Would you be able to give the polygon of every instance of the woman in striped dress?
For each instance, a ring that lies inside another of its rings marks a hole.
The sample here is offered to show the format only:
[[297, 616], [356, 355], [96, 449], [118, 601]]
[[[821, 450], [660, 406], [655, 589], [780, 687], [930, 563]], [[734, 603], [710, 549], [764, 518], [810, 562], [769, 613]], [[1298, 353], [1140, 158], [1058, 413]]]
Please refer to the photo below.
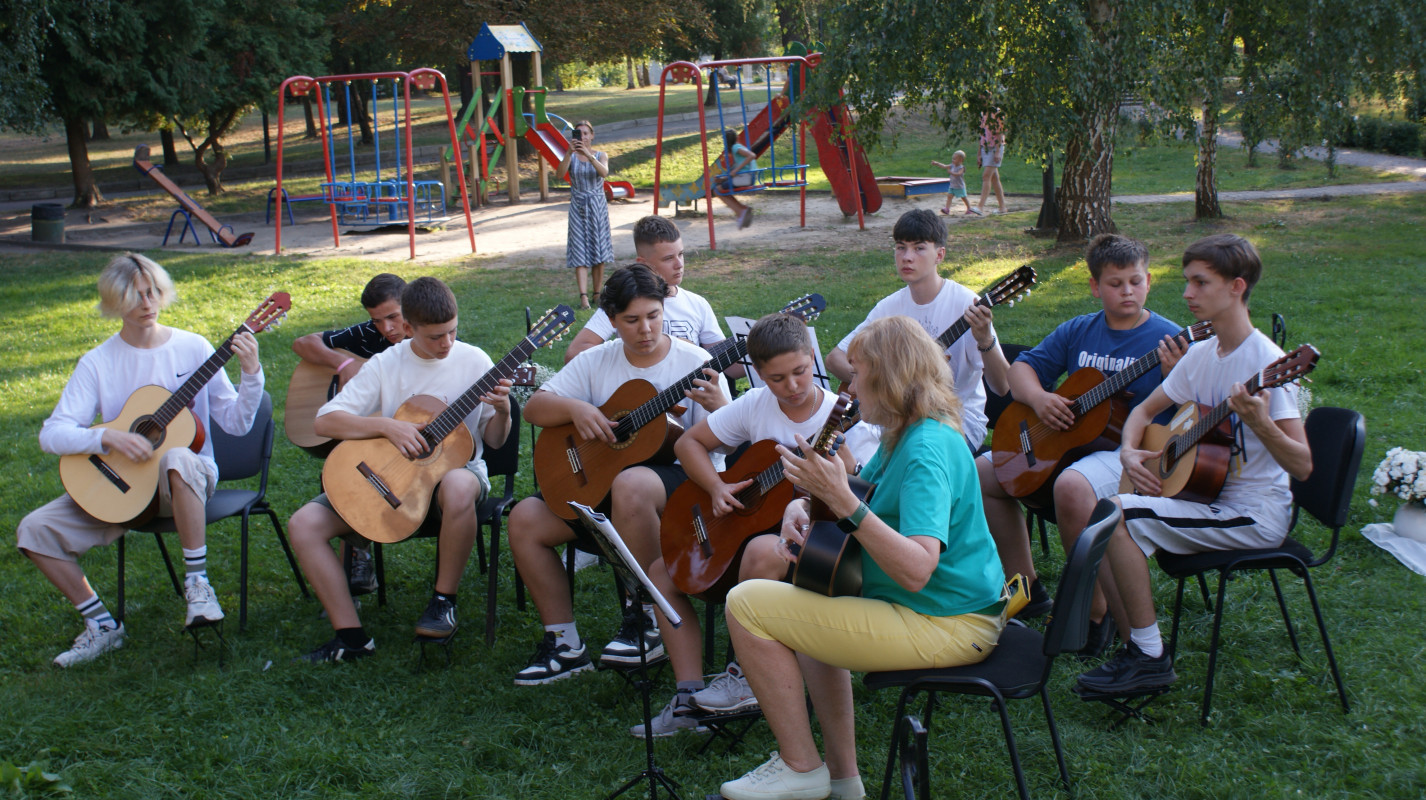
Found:
[[604, 264], [613, 261], [613, 256], [608, 209], [603, 183], [608, 174], [607, 157], [604, 152], [592, 150], [593, 128], [589, 120], [578, 121], [571, 134], [570, 147], [555, 172], [570, 182], [571, 192], [567, 245], [567, 265], [575, 270], [582, 308], [590, 308], [588, 291], [589, 271], [593, 268], [596, 306], [598, 302], [598, 287], [602, 285]]

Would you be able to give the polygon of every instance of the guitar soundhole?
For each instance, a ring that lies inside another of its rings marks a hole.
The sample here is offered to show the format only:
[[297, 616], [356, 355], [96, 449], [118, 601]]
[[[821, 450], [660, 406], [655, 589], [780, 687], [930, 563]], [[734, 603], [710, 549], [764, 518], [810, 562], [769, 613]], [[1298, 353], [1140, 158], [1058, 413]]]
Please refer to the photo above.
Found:
[[[623, 450], [630, 446], [638, 437], [638, 429], [623, 438], [619, 438], [616, 434], [616, 439], [615, 443], [611, 445], [606, 445], [613, 450]], [[617, 412], [610, 420], [617, 422], [621, 420], [631, 412], [627, 410]]]
[[143, 416], [136, 420], [131, 428], [131, 432], [141, 435], [148, 439], [151, 445], [156, 449], [163, 443], [166, 435], [166, 429], [155, 421], [152, 416]]

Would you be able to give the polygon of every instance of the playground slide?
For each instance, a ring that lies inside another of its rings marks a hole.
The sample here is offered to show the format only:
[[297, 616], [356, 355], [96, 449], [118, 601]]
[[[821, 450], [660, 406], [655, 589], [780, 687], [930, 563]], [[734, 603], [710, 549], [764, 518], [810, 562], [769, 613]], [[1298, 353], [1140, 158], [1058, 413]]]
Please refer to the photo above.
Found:
[[[560, 130], [553, 123], [545, 122], [527, 127], [525, 138], [553, 167], [557, 167], [564, 158], [569, 148], [569, 144]], [[626, 181], [604, 181], [605, 196], [610, 200], [632, 198], [636, 195], [633, 185]]]
[[231, 227], [220, 223], [205, 209], [190, 197], [149, 161], [150, 148], [144, 144], [136, 147], [133, 165], [136, 169], [149, 177], [176, 200], [183, 209], [206, 226], [225, 248], [240, 247], [249, 244], [254, 234], [249, 232], [236, 237]]
[[[827, 176], [843, 214], [850, 216], [858, 213], [856, 189], [860, 190], [863, 212], [872, 214], [880, 209], [883, 199], [864, 151], [855, 139], [836, 141], [833, 133], [850, 127], [850, 119], [845, 106], [839, 103], [828, 111], [819, 113], [813, 128], [813, 135], [817, 145], [820, 165]], [[855, 169], [856, 183], [854, 188], [852, 174]]]

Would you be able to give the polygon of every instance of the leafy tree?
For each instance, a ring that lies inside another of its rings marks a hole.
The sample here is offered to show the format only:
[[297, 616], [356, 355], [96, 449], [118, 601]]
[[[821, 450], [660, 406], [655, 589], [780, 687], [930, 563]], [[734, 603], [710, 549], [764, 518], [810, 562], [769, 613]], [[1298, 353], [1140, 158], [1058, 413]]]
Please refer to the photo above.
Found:
[[33, 134], [41, 131], [51, 109], [46, 85], [39, 71], [47, 33], [55, 22], [50, 12], [51, 0], [0, 0], [0, 42], [6, 43], [0, 50], [0, 100], [0, 128]]

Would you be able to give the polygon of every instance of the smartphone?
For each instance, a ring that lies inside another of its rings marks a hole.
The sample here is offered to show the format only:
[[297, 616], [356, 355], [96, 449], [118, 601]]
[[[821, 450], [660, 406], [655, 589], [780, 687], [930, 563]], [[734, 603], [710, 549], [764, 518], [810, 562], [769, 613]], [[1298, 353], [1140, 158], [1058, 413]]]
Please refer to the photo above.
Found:
[[573, 129], [571, 139], [574, 141], [578, 141], [582, 140], [582, 129], [580, 128]]

